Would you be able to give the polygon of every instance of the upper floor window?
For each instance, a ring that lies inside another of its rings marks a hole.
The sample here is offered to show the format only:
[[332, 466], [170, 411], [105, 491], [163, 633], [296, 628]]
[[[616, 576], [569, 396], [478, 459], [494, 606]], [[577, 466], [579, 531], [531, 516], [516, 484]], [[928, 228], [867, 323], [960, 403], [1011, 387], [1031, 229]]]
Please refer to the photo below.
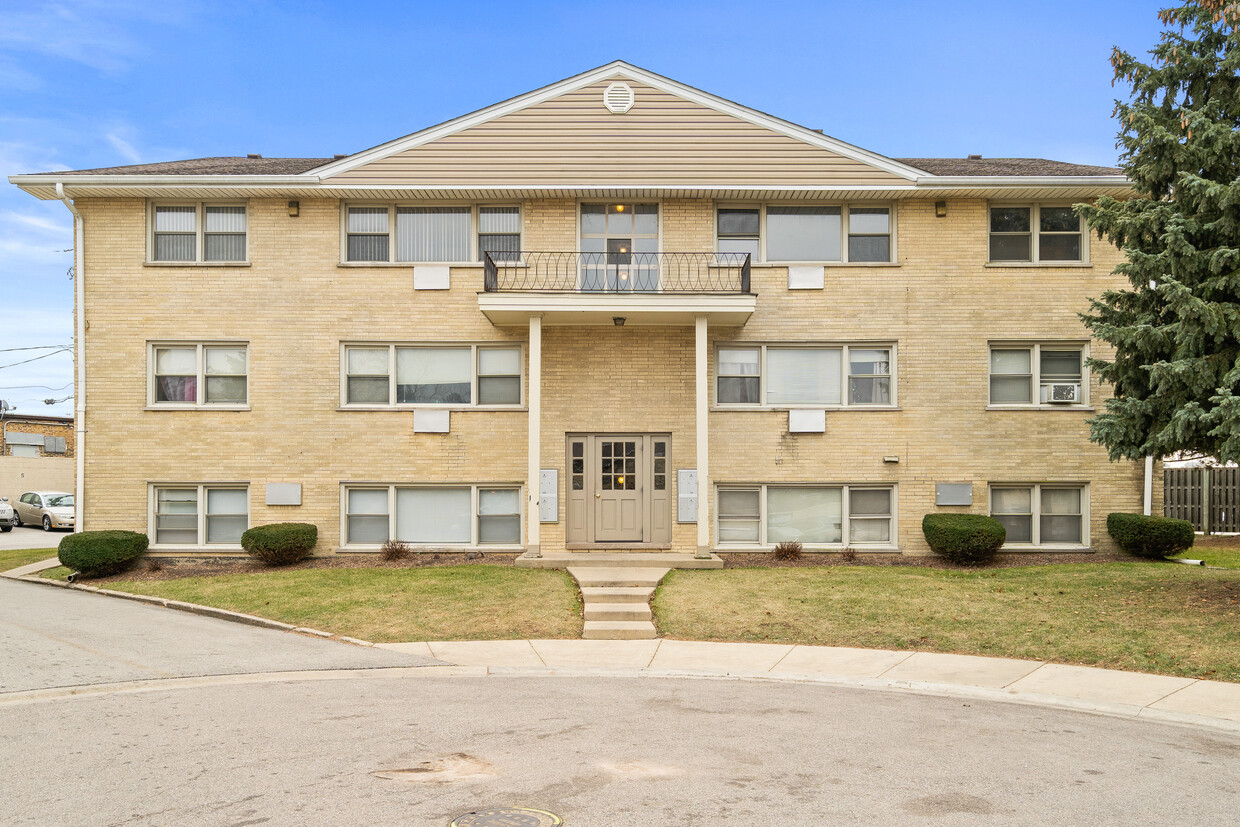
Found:
[[749, 253], [753, 260], [770, 263], [793, 262], [892, 262], [892, 238], [891, 211], [889, 207], [835, 206], [812, 205], [808, 206], [767, 205], [750, 207], [720, 207], [717, 211], [717, 252]]
[[1071, 206], [1035, 205], [991, 205], [989, 213], [989, 261], [994, 262], [1049, 263], [1056, 262], [1082, 262], [1086, 260], [1086, 246], [1083, 219], [1076, 215]]
[[487, 251], [497, 260], [515, 260], [520, 249], [521, 231], [520, 207], [514, 206], [414, 206], [377, 205], [347, 207], [345, 219], [345, 262], [471, 263], [479, 261]]
[[245, 262], [247, 258], [247, 218], [245, 205], [197, 203], [193, 204], [155, 204], [152, 208], [149, 249], [151, 262]]
[[346, 405], [384, 406], [397, 405], [515, 406], [521, 404], [522, 384], [521, 348], [514, 346], [467, 345], [437, 346], [359, 345], [344, 346], [344, 380], [343, 394]]
[[148, 359], [150, 370], [148, 378], [148, 404], [155, 406], [245, 406], [248, 400], [248, 345], [235, 343], [206, 344], [200, 343], [176, 343], [172, 344], [151, 344]]
[[717, 405], [788, 406], [890, 406], [894, 404], [894, 346], [844, 345], [828, 346], [722, 345], [717, 349]]
[[1084, 346], [1046, 343], [1029, 345], [993, 344], [990, 348], [990, 404], [995, 406], [1010, 405], [1035, 405], [1046, 406], [1087, 404], [1088, 385], [1084, 365], [1086, 354]]

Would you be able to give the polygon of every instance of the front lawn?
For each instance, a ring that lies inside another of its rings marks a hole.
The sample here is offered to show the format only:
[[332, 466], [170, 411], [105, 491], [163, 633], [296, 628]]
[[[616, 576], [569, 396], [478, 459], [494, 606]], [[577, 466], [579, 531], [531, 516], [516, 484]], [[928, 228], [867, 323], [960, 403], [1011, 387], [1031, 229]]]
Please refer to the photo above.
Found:
[[57, 548], [43, 548], [39, 549], [0, 550], [0, 572], [11, 570], [31, 563], [40, 562], [57, 556]]
[[1221, 537], [1216, 535], [1198, 536], [1194, 546], [1177, 557], [1202, 560], [1209, 566], [1215, 566], [1227, 568], [1240, 569], [1240, 537], [1232, 536]]
[[[653, 604], [660, 635], [678, 639], [776, 642], [904, 650], [910, 649], [1031, 659], [1240, 682], [1240, 570], [1220, 571], [1161, 562], [1099, 563], [970, 570], [853, 566], [805, 568], [672, 571], [656, 593]], [[1204, 557], [1200, 548], [1186, 556]]]
[[564, 571], [524, 569], [490, 565], [463, 565], [431, 568], [341, 568], [286, 570], [162, 580], [114, 581], [98, 584], [106, 588], [203, 604], [376, 642], [389, 642], [580, 637], [582, 628], [580, 596], [573, 579]]

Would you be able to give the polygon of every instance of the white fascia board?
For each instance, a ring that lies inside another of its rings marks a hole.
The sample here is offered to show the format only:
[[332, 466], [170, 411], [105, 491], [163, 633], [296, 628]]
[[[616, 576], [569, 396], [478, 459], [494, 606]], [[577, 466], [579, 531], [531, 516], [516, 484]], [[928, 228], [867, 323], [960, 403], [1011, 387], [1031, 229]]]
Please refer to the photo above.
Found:
[[612, 77], [623, 77], [640, 82], [707, 107], [912, 181], [923, 175], [923, 171], [795, 124], [710, 94], [621, 61], [615, 61], [598, 68], [386, 143], [314, 169], [319, 178], [328, 178], [386, 156], [410, 149]]

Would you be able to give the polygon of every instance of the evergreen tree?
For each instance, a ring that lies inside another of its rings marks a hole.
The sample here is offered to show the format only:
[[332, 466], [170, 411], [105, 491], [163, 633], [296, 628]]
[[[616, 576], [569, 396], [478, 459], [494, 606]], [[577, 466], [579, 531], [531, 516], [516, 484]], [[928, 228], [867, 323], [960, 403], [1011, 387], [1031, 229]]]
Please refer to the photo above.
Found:
[[1081, 318], [1095, 337], [1116, 347], [1115, 360], [1090, 359], [1090, 366], [1115, 390], [1104, 411], [1090, 420], [1092, 441], [1105, 445], [1112, 460], [1188, 452], [1214, 456], [1223, 461], [1240, 461], [1240, 141], [1240, 3], [1235, 0], [1193, 0], [1159, 13], [1165, 28], [1148, 64], [1117, 48], [1111, 57], [1116, 80], [1132, 85], [1131, 101], [1116, 103], [1122, 166], [1135, 187], [1135, 198], [1100, 197], [1095, 204], [1076, 206], [1091, 228], [1121, 249], [1127, 260], [1115, 270], [1130, 280], [1132, 288], [1105, 292]]

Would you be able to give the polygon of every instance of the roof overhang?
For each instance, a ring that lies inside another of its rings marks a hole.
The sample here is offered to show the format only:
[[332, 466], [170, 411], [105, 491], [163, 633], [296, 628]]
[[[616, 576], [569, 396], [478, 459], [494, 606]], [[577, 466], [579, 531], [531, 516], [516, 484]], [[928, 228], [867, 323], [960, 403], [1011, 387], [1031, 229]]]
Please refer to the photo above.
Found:
[[476, 185], [394, 186], [339, 185], [322, 182], [316, 175], [257, 176], [131, 175], [72, 175], [41, 174], [9, 176], [9, 181], [33, 196], [45, 200], [57, 199], [56, 184], [62, 184], [69, 198], [290, 198], [448, 200], [544, 198], [710, 198], [722, 200], [896, 200], [914, 198], [1047, 198], [1080, 199], [1131, 191], [1132, 183], [1122, 176], [1001, 176], [967, 177], [926, 176], [906, 185], [863, 186], [817, 185], [770, 187], [709, 186], [671, 182], [627, 183], [621, 186], [587, 182], [548, 186], [531, 182], [481, 188]]
[[736, 327], [745, 325], [756, 308], [756, 296], [752, 294], [704, 295], [700, 294], [636, 293], [582, 293], [484, 292], [478, 294], [479, 308], [495, 326], [527, 325], [531, 316], [541, 316], [544, 324], [550, 326], [613, 326], [617, 317], [622, 318], [625, 325], [660, 326], [692, 326], [698, 316], [706, 316], [710, 325]]

